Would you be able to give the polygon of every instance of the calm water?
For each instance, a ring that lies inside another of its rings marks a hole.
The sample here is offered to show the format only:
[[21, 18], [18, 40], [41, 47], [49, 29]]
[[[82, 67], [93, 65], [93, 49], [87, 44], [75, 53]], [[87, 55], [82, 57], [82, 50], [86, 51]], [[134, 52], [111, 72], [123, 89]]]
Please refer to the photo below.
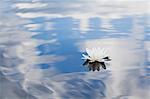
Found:
[[[116, 1], [110, 0], [109, 2], [101, 0], [28, 0], [0, 0], [0, 99], [149, 99], [150, 97], [150, 23], [150, 18], [148, 7], [150, 3], [148, 0], [139, 1]], [[82, 66], [83, 60], [81, 60], [81, 55], [86, 48], [101, 47], [106, 49], [109, 51], [112, 61], [107, 65], [107, 69], [96, 72], [89, 72], [87, 67]]]

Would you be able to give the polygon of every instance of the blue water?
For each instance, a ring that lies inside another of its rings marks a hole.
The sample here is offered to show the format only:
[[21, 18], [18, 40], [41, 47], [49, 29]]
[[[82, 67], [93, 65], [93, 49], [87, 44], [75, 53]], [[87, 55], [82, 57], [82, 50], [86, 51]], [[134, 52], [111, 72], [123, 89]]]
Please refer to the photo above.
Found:
[[[75, 0], [77, 1], [65, 0], [61, 1], [57, 0], [1, 0], [0, 3], [0, 66], [0, 99], [149, 99], [150, 85], [150, 31], [150, 16], [148, 12], [148, 1], [144, 0], [134, 1], [112, 1], [84, 0]], [[84, 61], [81, 58], [86, 48], [94, 48], [99, 47], [107, 49], [109, 51], [112, 61], [107, 65], [107, 69], [94, 72], [88, 70], [87, 66], [82, 66]]]

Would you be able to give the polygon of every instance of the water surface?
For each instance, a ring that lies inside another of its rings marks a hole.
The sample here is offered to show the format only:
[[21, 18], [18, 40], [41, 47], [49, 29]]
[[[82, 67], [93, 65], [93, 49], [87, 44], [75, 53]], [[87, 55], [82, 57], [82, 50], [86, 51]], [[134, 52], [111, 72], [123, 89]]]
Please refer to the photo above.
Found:
[[[148, 99], [150, 90], [149, 86], [150, 84], [150, 40], [150, 17], [148, 9], [148, 1], [145, 0], [141, 1], [124, 1], [80, 0], [73, 1], [69, 0], [57, 1], [59, 0], [1, 0], [0, 3], [0, 57], [0, 95], [1, 99]], [[106, 70], [101, 69], [99, 72], [89, 72], [87, 67], [82, 66], [83, 60], [81, 60], [81, 55], [85, 50], [87, 48], [92, 48], [95, 47], [99, 47], [107, 49], [112, 60], [107, 66]]]

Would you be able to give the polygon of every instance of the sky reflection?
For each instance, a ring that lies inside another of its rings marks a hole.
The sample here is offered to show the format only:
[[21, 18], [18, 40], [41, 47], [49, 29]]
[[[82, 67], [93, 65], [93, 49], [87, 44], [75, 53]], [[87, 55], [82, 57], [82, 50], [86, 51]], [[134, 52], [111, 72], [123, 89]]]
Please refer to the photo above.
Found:
[[[145, 0], [143, 1], [139, 0], [138, 2], [132, 1], [126, 1], [114, 0], [113, 2], [100, 0], [101, 1], [93, 0], [94, 1], [86, 0], [81, 0], [71, 1], [67, 0], [63, 1], [51, 0], [19, 0], [9, 1], [1, 0], [0, 3], [0, 20], [0, 84], [0, 89], [6, 89], [4, 90], [0, 90], [0, 96], [3, 99], [9, 98], [14, 99], [77, 99], [118, 99], [122, 98], [133, 99], [141, 99], [149, 97], [149, 88], [147, 87], [150, 83], [149, 79], [150, 59], [149, 26], [150, 28], [148, 8], [149, 2]], [[111, 62], [107, 64], [107, 70], [102, 70], [99, 72], [89, 72], [87, 68], [82, 65], [81, 55], [85, 50], [85, 48], [92, 48], [94, 47], [102, 47], [107, 49], [112, 60]]]

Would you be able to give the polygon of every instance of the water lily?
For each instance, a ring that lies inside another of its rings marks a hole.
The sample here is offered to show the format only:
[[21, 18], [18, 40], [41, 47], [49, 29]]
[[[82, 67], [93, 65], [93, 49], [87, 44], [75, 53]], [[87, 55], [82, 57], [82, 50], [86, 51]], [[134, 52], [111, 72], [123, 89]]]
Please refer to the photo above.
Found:
[[102, 66], [103, 69], [107, 69], [106, 68], [105, 62], [107, 61], [111, 61], [111, 60], [108, 55], [107, 51], [103, 48], [92, 48], [90, 49], [86, 48], [86, 54], [82, 54], [83, 57], [81, 58], [85, 60], [85, 63], [84, 61], [83, 65], [87, 65], [89, 67], [89, 71], [93, 70], [93, 71], [97, 70], [98, 72], [100, 70], [100, 66]]

